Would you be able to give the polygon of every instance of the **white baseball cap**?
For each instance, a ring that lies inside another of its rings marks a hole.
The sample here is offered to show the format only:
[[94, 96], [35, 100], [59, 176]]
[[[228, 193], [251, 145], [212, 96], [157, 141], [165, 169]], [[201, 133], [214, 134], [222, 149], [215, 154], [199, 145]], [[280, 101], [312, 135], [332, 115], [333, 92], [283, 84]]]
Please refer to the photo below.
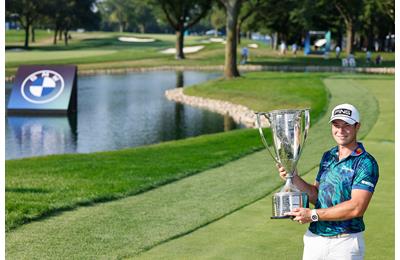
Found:
[[352, 125], [360, 122], [360, 118], [358, 110], [352, 105], [350, 104], [340, 104], [335, 107], [332, 111], [331, 115], [330, 122], [337, 119], [342, 120]]

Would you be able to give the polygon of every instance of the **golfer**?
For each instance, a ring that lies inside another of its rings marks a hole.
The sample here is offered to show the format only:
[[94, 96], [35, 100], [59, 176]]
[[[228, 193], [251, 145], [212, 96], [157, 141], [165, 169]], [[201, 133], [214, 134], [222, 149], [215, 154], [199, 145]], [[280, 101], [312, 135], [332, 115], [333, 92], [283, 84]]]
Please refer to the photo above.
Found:
[[[373, 194], [379, 175], [377, 161], [365, 149], [361, 143], [357, 141], [357, 133], [360, 128], [360, 118], [358, 110], [351, 104], [340, 104], [333, 109], [330, 120], [332, 135], [338, 146], [324, 153], [321, 160], [318, 173], [314, 184], [306, 183], [296, 172], [292, 182], [302, 191], [307, 193], [311, 203], [315, 205], [315, 209], [303, 208], [294, 209], [286, 215], [292, 215], [294, 220], [301, 224], [311, 223], [304, 236], [304, 243], [303, 260], [326, 259], [339, 260], [354, 259], [363, 259], [365, 251], [363, 232], [365, 228], [363, 217]], [[287, 174], [284, 168], [278, 165], [281, 178], [286, 179]]]

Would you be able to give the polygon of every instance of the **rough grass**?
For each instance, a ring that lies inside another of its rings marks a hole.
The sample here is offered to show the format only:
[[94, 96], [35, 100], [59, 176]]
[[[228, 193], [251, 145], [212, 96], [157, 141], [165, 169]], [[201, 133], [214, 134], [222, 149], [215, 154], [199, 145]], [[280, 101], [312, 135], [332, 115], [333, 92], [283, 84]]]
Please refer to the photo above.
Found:
[[277, 72], [255, 72], [245, 74], [240, 78], [229, 81], [219, 79], [210, 81], [201, 85], [183, 89], [185, 94], [229, 101], [230, 102], [243, 105], [250, 108], [255, 111], [265, 111], [277, 109], [302, 108], [311, 108], [311, 117], [314, 123], [325, 111], [328, 100], [328, 94], [323, 87], [322, 80], [330, 74], [293, 73]]
[[174, 142], [170, 142], [144, 147], [113, 152], [105, 152], [90, 154], [81, 154], [59, 155], [6, 161], [6, 229], [9, 230], [29, 221], [53, 214], [63, 210], [75, 208], [79, 205], [89, 205], [96, 202], [107, 201], [139, 193], [212, 167], [223, 164], [260, 148], [259, 140], [254, 138], [255, 130], [240, 130], [222, 134], [217, 134], [188, 139]]

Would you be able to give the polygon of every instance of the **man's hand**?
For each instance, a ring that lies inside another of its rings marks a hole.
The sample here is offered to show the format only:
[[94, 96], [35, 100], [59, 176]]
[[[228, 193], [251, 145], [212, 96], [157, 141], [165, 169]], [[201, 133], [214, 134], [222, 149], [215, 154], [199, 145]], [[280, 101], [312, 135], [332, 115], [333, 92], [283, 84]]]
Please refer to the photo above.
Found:
[[292, 216], [294, 218], [291, 220], [295, 221], [297, 221], [301, 224], [304, 224], [312, 222], [311, 215], [311, 209], [307, 208], [298, 208], [294, 209], [290, 212], [285, 213], [284, 215]]
[[[286, 180], [288, 176], [288, 174], [285, 169], [282, 165], [277, 163], [276, 166], [278, 169], [280, 177], [282, 180], [286, 181]], [[295, 170], [293, 174], [293, 175], [297, 175], [297, 170]]]

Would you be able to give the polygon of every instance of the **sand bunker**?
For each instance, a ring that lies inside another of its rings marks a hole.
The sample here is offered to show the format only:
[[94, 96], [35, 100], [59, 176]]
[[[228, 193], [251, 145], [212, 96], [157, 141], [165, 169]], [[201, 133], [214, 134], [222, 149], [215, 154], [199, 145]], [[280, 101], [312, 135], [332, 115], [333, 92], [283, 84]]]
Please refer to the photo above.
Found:
[[219, 42], [223, 43], [225, 40], [222, 38], [210, 38], [210, 40], [209, 38], [210, 42]]
[[[199, 45], [201, 46], [196, 46], [184, 47], [183, 50], [184, 53], [194, 53], [199, 51], [204, 48], [204, 45]], [[168, 54], [174, 54], [176, 53], [176, 49], [174, 48], [171, 48], [161, 51], [161, 53]]]
[[258, 44], [254, 43], [250, 44], [248, 44], [248, 47], [251, 48], [258, 48], [259, 47]]
[[141, 42], [139, 43], [153, 42], [156, 40], [152, 38], [144, 38], [128, 37], [119, 37], [118, 40], [124, 42]]

